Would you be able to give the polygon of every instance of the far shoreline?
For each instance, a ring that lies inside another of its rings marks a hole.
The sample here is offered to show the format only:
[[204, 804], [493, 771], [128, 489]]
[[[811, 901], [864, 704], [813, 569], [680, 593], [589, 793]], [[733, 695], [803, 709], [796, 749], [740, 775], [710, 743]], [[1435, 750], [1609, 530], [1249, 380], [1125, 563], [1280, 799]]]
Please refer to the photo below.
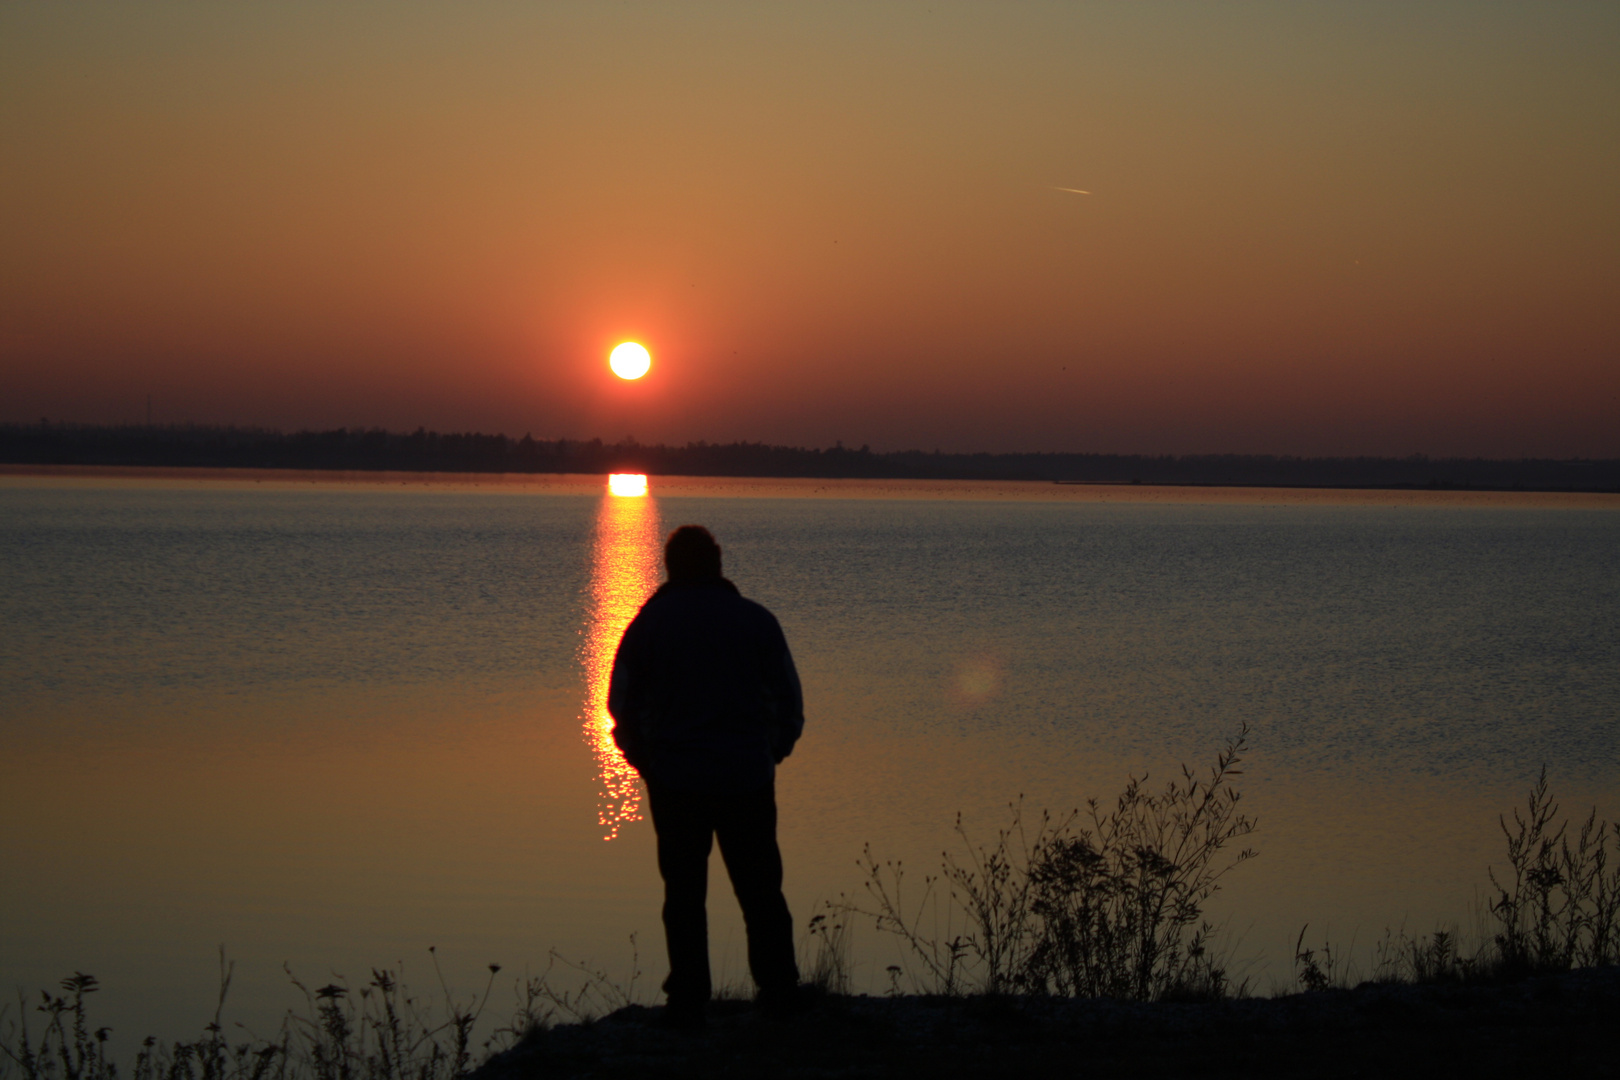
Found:
[[[1009, 502], [1301, 506], [1350, 506], [1620, 510], [1620, 492], [1421, 488], [1411, 487], [1328, 487], [1104, 481], [697, 476], [648, 473], [652, 494], [665, 497], [956, 500]], [[605, 473], [448, 472], [389, 470], [342, 470], [183, 466], [145, 466], [0, 463], [0, 487], [24, 487], [63, 481], [82, 486], [153, 487], [204, 485], [221, 488], [319, 489], [343, 486], [377, 491], [401, 488], [595, 496], [603, 493]]]

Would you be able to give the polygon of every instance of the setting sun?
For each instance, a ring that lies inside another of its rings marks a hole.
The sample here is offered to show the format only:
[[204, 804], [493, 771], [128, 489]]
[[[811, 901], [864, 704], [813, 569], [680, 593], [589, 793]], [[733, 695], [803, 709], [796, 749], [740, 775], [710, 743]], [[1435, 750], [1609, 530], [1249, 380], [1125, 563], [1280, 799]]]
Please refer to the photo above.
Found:
[[645, 347], [635, 342], [624, 342], [613, 349], [610, 358], [610, 367], [617, 376], [626, 380], [636, 380], [645, 375], [650, 368], [650, 355]]

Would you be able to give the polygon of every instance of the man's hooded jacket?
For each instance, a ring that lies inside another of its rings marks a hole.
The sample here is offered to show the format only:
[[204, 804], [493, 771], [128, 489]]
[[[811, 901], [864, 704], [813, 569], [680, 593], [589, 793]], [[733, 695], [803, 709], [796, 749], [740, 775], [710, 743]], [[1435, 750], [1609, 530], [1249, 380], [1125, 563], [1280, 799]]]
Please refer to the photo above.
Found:
[[613, 737], [624, 756], [650, 784], [673, 790], [703, 791], [748, 790], [771, 783], [775, 765], [790, 753], [803, 728], [802, 690], [787, 643], [776, 618], [764, 607], [741, 596], [732, 582], [718, 576], [666, 583], [651, 596], [625, 631], [615, 655], [607, 706], [615, 721]]

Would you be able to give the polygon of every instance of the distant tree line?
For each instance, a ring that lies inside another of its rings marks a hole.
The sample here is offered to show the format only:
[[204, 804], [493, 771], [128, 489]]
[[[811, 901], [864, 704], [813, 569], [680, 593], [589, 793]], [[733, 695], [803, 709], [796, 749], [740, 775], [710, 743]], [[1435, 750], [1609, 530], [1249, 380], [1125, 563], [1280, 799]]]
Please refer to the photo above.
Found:
[[520, 473], [601, 473], [619, 471], [702, 476], [1016, 480], [1101, 483], [1579, 491], [1620, 491], [1620, 460], [1429, 458], [1425, 456], [1330, 458], [1232, 454], [1167, 456], [1072, 453], [951, 453], [915, 451], [877, 452], [867, 446], [814, 449], [742, 442], [644, 445], [633, 440], [542, 440], [476, 433], [396, 432], [374, 429], [283, 432], [269, 429], [191, 425], [82, 425], [43, 422], [36, 424], [0, 424], [0, 462], [12, 464]]

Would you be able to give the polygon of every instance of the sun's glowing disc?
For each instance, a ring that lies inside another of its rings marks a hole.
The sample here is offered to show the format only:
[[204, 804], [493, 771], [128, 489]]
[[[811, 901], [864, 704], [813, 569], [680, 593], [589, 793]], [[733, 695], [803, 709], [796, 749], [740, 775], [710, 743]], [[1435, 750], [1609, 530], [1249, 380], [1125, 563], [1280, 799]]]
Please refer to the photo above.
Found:
[[632, 497], [645, 496], [648, 491], [648, 483], [647, 476], [643, 474], [610, 474], [608, 481], [609, 490], [612, 495], [620, 497]]
[[635, 342], [624, 342], [613, 349], [610, 355], [610, 367], [617, 376], [626, 380], [636, 380], [645, 375], [650, 368], [651, 359], [647, 349]]

